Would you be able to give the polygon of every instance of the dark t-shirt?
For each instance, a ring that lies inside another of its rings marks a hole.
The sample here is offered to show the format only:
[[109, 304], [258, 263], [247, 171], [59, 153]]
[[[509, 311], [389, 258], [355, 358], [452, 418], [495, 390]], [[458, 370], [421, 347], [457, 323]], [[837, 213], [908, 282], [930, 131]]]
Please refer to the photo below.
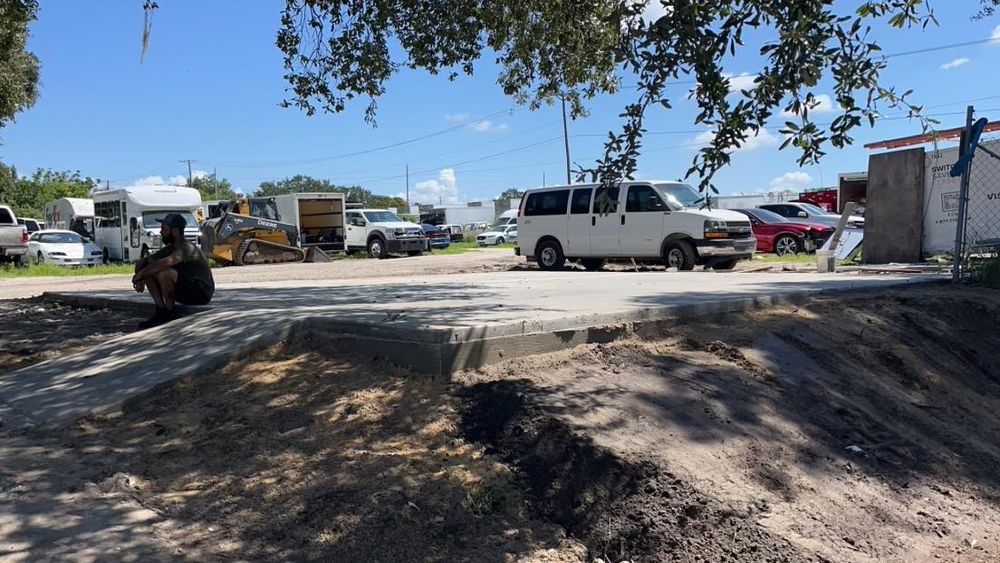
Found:
[[[181, 262], [172, 267], [178, 272], [178, 280], [184, 280], [198, 284], [211, 296], [214, 291], [214, 280], [208, 263], [199, 247], [185, 240], [181, 245]], [[152, 261], [168, 257], [175, 251], [174, 245], [168, 245], [150, 256]]]

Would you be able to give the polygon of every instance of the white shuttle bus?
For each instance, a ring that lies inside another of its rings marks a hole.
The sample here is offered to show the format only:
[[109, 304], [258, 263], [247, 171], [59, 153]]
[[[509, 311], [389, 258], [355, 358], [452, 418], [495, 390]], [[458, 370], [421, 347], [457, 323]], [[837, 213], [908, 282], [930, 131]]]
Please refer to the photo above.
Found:
[[164, 185], [142, 185], [106, 190], [92, 193], [96, 218], [95, 243], [102, 249], [105, 261], [116, 261], [133, 262], [162, 248], [159, 220], [169, 213], [179, 213], [187, 219], [185, 238], [198, 245], [199, 225], [194, 215], [201, 207], [201, 198], [199, 192], [192, 188]]

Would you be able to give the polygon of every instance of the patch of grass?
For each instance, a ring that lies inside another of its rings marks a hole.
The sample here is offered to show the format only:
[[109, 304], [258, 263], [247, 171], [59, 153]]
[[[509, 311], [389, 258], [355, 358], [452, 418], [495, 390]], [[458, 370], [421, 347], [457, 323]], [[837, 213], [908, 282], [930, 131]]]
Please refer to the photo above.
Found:
[[51, 264], [28, 264], [22, 267], [16, 267], [11, 264], [0, 265], [0, 279], [15, 278], [48, 277], [63, 277], [132, 274], [135, 266], [129, 264], [118, 264], [100, 265], [92, 267], [75, 267], [59, 266]]
[[[773, 264], [817, 265], [816, 253], [802, 253], [791, 255], [781, 256], [771, 253], [766, 254], [755, 254], [752, 261], [755, 264], [767, 265]], [[854, 262], [845, 260], [841, 260], [836, 263], [841, 266], [854, 264]]]
[[973, 271], [972, 281], [991, 287], [1000, 288], [1000, 256], [995, 256], [981, 261]]
[[816, 264], [816, 254], [810, 254], [802, 253], [791, 255], [781, 256], [771, 253], [766, 254], [755, 254], [753, 258], [753, 263], [768, 264]]
[[509, 472], [504, 471], [488, 475], [478, 486], [474, 487], [467, 492], [467, 501], [470, 511], [479, 516], [498, 513], [515, 514], [519, 511], [523, 500], [522, 491]]

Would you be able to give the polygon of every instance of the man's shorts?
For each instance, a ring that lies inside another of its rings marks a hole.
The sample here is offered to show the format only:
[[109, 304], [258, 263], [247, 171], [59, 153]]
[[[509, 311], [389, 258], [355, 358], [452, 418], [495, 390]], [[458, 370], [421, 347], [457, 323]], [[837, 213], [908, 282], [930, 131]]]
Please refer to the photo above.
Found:
[[174, 300], [179, 303], [186, 305], [204, 305], [209, 303], [212, 297], [214, 292], [200, 283], [185, 276], [178, 275], [178, 279], [174, 291]]

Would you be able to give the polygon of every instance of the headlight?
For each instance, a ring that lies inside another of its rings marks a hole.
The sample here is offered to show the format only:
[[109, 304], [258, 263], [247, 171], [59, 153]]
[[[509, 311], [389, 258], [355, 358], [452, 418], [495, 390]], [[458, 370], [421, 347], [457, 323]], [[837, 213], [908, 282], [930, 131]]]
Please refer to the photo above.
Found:
[[706, 220], [704, 226], [705, 239], [717, 238], [727, 238], [729, 237], [727, 221], [717, 220]]

